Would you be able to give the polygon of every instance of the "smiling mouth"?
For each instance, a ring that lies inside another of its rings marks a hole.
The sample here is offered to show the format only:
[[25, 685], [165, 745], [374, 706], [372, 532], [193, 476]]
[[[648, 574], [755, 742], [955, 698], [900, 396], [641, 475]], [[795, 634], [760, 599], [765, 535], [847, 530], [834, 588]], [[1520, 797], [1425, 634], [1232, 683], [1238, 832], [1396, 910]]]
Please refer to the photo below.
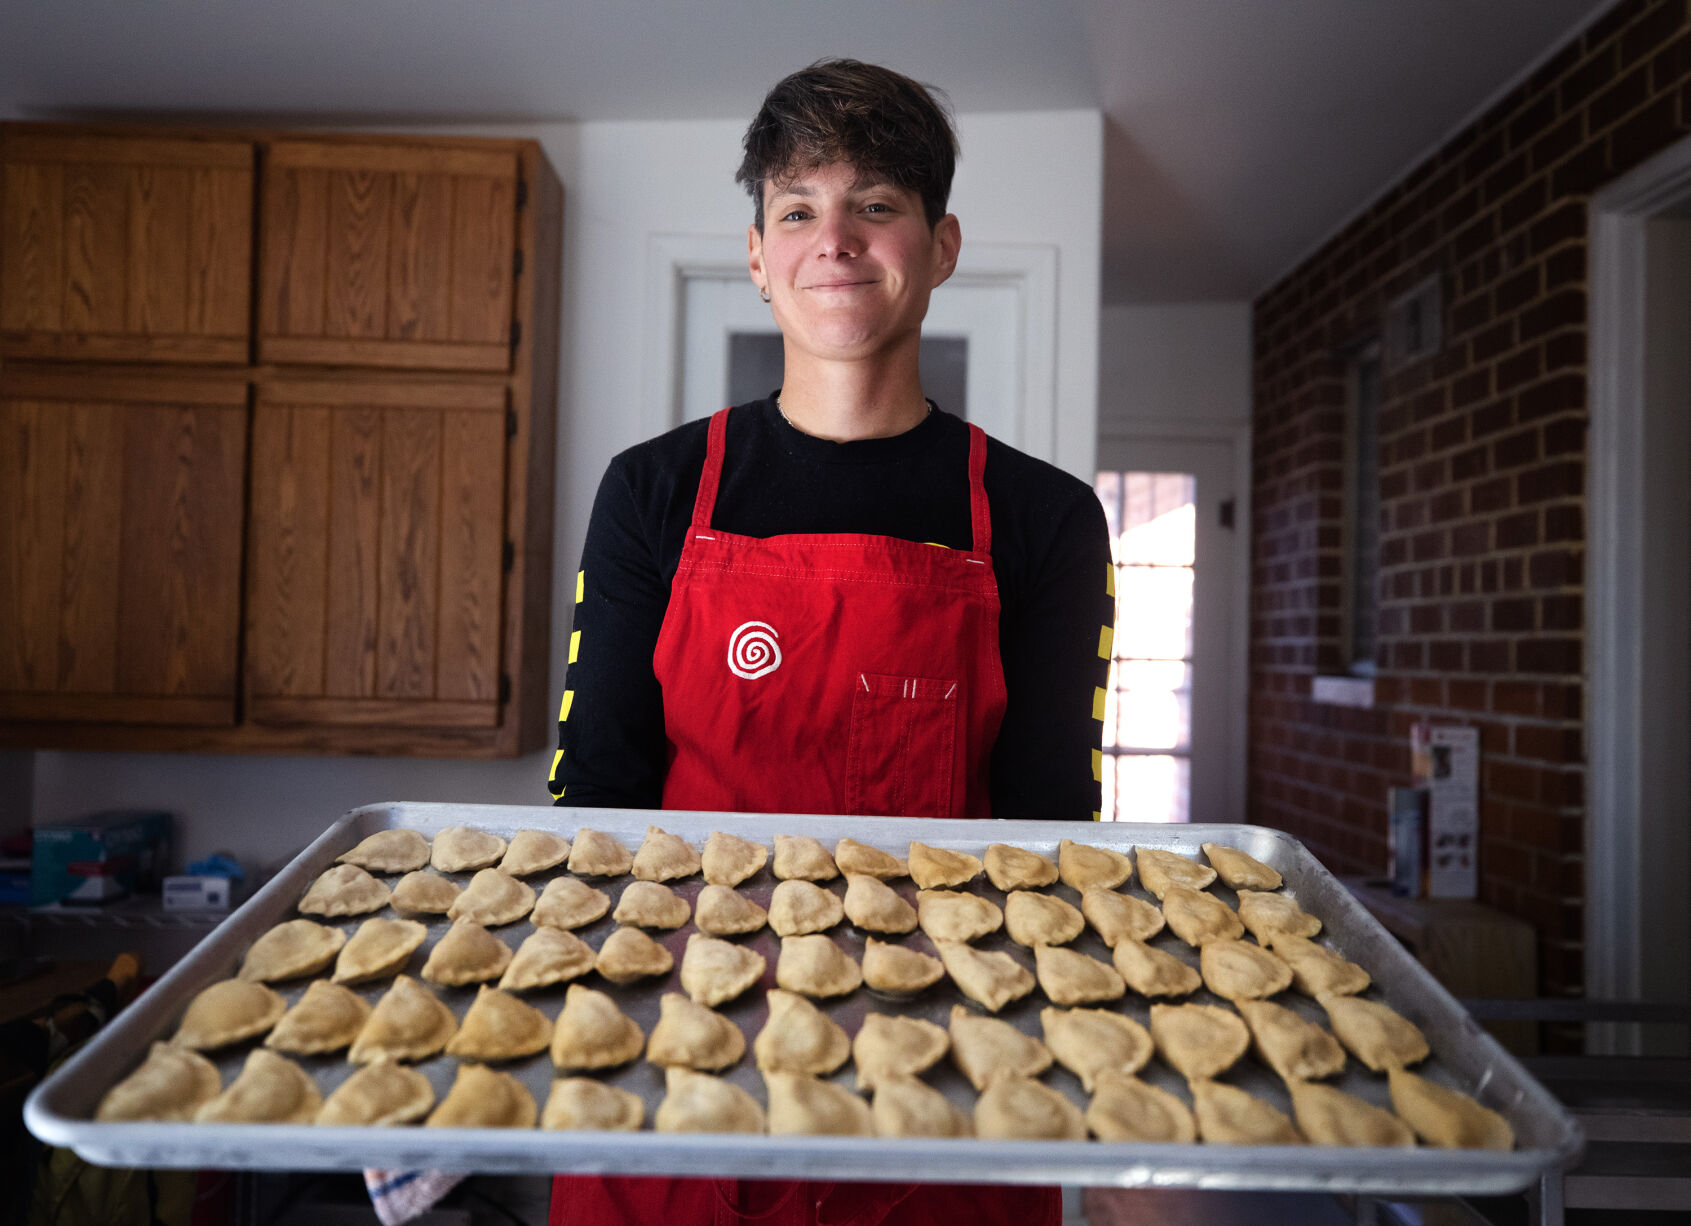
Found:
[[874, 284], [872, 280], [840, 280], [812, 284], [801, 288], [809, 290], [840, 290], [857, 288]]

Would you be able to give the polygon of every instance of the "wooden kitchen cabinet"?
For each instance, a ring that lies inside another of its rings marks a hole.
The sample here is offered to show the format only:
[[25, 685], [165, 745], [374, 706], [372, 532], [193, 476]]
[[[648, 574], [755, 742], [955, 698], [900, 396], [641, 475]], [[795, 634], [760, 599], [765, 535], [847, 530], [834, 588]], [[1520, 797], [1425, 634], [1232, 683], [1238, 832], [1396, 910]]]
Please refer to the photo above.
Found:
[[108, 723], [233, 725], [236, 711], [243, 473], [246, 457], [247, 387], [244, 380], [77, 372], [46, 375], [7, 373], [0, 379], [0, 672], [0, 720], [70, 720]]
[[255, 145], [248, 139], [123, 136], [32, 125], [0, 126], [0, 355], [204, 363], [243, 363], [248, 359]]
[[562, 190], [537, 143], [525, 141], [244, 131], [211, 133], [0, 123], [0, 747], [517, 756], [550, 739], [549, 638]]

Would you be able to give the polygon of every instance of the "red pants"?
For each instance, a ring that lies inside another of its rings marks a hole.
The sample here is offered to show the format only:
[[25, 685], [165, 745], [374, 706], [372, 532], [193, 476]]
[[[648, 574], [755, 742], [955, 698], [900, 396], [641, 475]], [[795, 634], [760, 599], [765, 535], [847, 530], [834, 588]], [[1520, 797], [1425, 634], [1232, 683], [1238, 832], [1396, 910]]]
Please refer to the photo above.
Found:
[[766, 1226], [1061, 1226], [1061, 1199], [1057, 1188], [1013, 1185], [891, 1184], [564, 1176], [555, 1178], [547, 1226], [722, 1226], [754, 1220]]

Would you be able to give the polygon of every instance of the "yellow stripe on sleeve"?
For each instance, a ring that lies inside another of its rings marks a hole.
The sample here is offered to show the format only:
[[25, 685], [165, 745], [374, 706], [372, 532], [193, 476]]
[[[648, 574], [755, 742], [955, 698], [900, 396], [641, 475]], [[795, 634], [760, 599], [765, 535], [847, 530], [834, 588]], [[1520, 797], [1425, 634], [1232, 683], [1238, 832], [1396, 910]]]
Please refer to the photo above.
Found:
[[1106, 587], [1107, 595], [1113, 599], [1116, 595], [1116, 569], [1113, 563], [1107, 564]]
[[1091, 816], [1091, 820], [1096, 821], [1101, 821], [1101, 813], [1098, 811], [1094, 811]]
[[556, 783], [558, 768], [564, 755], [562, 748], [555, 751], [549, 776], [549, 783]]
[[581, 635], [581, 631], [577, 630], [571, 634], [568, 658], [568, 663], [573, 664], [577, 662], [579, 654]]
[[575, 603], [578, 604], [582, 603], [584, 596], [584, 576], [585, 574], [584, 569], [578, 571], [575, 590]]
[[1113, 643], [1114, 631], [1112, 625], [1105, 625], [1101, 627], [1098, 651], [1098, 655], [1101, 659], [1110, 660], [1113, 654]]
[[573, 702], [573, 690], [566, 689], [562, 697], [558, 719], [560, 723], [567, 721]]
[[[1105, 690], [1101, 687], [1095, 687], [1092, 717], [1096, 720], [1102, 722], [1105, 718]], [[568, 696], [566, 691], [566, 701]]]
[[1092, 774], [1095, 782], [1102, 782], [1103, 767], [1102, 766], [1103, 755], [1100, 749], [1094, 749], [1091, 751], [1092, 759]]

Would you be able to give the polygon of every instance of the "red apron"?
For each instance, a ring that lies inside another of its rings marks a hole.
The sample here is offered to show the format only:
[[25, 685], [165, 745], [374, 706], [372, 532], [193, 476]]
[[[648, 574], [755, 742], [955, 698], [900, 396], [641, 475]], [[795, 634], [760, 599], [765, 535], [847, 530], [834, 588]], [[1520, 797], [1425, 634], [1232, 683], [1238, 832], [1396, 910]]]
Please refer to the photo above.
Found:
[[[999, 600], [990, 558], [990, 518], [984, 486], [986, 435], [970, 425], [969, 474], [973, 548], [964, 552], [886, 537], [848, 534], [789, 535], [761, 539], [728, 534], [711, 526], [724, 458], [728, 409], [713, 416], [694, 513], [653, 658], [662, 689], [670, 757], [662, 801], [666, 809], [989, 818], [989, 766], [1006, 699], [998, 645]], [[763, 1222], [771, 1225], [930, 1223], [965, 1214], [971, 1226], [1056, 1226], [1061, 1214], [1055, 1189], [1012, 1186], [837, 1184], [658, 1178], [561, 1177], [554, 1183], [550, 1226]]]

